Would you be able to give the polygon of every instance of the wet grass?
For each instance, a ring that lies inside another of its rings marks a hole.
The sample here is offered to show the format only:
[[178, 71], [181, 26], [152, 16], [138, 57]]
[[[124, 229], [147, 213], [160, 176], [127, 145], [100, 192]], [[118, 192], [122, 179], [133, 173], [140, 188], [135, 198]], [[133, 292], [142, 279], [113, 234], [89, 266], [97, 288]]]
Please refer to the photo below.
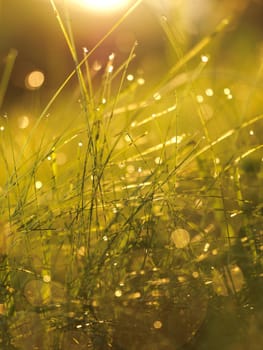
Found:
[[[19, 139], [15, 137], [12, 125], [7, 116], [1, 118], [0, 160], [1, 164], [1, 291], [0, 298], [1, 341], [3, 349], [175, 349], [182, 347], [207, 350], [216, 339], [212, 336], [206, 341], [206, 334], [218, 328], [227, 311], [231, 328], [235, 322], [247, 326], [247, 338], [243, 328], [238, 328], [232, 339], [222, 327], [222, 342], [217, 342], [225, 349], [243, 349], [244, 340], [257, 336], [262, 345], [260, 336], [262, 301], [262, 195], [259, 190], [262, 179], [262, 113], [251, 114], [247, 104], [244, 114], [239, 97], [239, 89], [235, 82], [229, 84], [224, 77], [215, 87], [211, 85], [209, 62], [209, 45], [216, 40], [229, 23], [224, 19], [214, 32], [180, 57], [155, 87], [149, 86], [142, 76], [128, 75], [128, 67], [135, 58], [136, 42], [125, 60], [118, 68], [114, 66], [115, 55], [111, 54], [101, 76], [101, 85], [94, 89], [89, 59], [92, 54], [141, 2], [137, 1], [91, 51], [84, 50], [82, 62], [78, 59], [66, 13], [61, 14], [52, 0], [51, 4], [74, 61], [75, 69], [58, 89], [36, 121], [34, 126]], [[74, 75], [79, 81], [79, 103], [67, 116], [62, 109], [51, 109]], [[177, 45], [166, 18], [161, 18], [162, 27], [173, 50], [177, 50]], [[252, 100], [255, 87], [246, 84], [246, 94]]]

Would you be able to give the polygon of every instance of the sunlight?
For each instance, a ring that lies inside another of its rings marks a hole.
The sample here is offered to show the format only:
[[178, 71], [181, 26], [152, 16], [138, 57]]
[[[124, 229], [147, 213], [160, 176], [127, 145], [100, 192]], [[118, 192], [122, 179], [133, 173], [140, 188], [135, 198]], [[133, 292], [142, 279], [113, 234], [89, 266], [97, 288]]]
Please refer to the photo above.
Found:
[[127, 5], [130, 1], [128, 0], [78, 0], [78, 1], [87, 7], [98, 11], [104, 11], [104, 12], [108, 11], [112, 11], [120, 9]]

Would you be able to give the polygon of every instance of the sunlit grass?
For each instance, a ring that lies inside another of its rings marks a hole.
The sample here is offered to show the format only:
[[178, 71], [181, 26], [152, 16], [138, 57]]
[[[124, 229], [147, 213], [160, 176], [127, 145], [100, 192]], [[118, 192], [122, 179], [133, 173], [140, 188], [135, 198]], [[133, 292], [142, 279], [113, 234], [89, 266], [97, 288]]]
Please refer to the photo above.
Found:
[[[115, 54], [109, 54], [99, 88], [94, 88], [91, 76], [90, 57], [106, 38], [121, 24], [140, 2], [134, 4], [92, 50], [83, 52], [83, 58], [78, 58], [69, 24], [57, 10], [55, 2], [50, 0], [52, 6], [74, 62], [74, 70], [56, 92], [22, 141], [15, 137], [8, 117], [1, 118], [0, 160], [1, 164], [1, 289], [0, 314], [5, 328], [1, 335], [1, 342], [6, 348], [39, 349], [118, 349], [173, 349], [192, 342], [206, 317], [210, 302], [225, 297], [234, 298], [236, 305], [253, 307], [255, 302], [249, 291], [250, 285], [257, 284], [257, 278], [262, 279], [262, 231], [260, 226], [262, 211], [262, 196], [258, 191], [262, 177], [262, 147], [260, 136], [263, 115], [259, 113], [253, 115], [239, 106], [238, 86], [224, 78], [215, 86], [211, 85], [209, 66], [209, 46], [221, 34], [228, 22], [224, 19], [211, 35], [207, 36], [186, 53], [178, 54], [178, 60], [156, 86], [147, 86], [147, 81], [140, 76], [128, 76], [128, 68], [136, 53], [136, 42], [120, 67], [115, 67]], [[74, 111], [65, 119], [63, 108], [55, 111], [51, 109], [73, 76], [78, 77], [80, 101]], [[177, 43], [165, 18], [160, 19], [171, 49], [178, 51]], [[180, 320], [175, 331], [171, 332], [170, 324], [175, 324]], [[247, 94], [252, 93], [252, 88], [247, 84]]]

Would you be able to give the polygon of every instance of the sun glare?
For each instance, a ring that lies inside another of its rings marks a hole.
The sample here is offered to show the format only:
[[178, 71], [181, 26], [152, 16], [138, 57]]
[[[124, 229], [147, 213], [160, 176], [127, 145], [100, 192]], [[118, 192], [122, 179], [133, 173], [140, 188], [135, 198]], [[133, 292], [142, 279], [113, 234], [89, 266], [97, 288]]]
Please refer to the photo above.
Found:
[[129, 0], [79, 0], [80, 3], [91, 9], [99, 11], [104, 11], [104, 12], [108, 11], [112, 11], [120, 9], [126, 6], [129, 2]]

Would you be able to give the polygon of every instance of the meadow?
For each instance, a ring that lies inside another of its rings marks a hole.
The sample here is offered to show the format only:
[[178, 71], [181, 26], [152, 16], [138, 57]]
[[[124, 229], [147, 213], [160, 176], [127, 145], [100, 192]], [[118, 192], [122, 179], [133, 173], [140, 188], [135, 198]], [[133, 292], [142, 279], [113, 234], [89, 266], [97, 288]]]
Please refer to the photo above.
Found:
[[[235, 57], [241, 53], [232, 49], [239, 37], [234, 18], [222, 18], [213, 30], [189, 45], [180, 44], [178, 29], [172, 20], [156, 12], [156, 18], [165, 38], [168, 66], [152, 80], [145, 77], [142, 71], [132, 71], [140, 41], [132, 44], [125, 60], [115, 65], [116, 53], [108, 53], [102, 66], [91, 59], [97, 50], [142, 4], [138, 0], [126, 10], [91, 50], [84, 49], [81, 58], [74, 42], [74, 33], [63, 7], [50, 0], [51, 7], [72, 58], [72, 72], [49, 99], [30, 127], [15, 128], [16, 121], [3, 113], [0, 120], [0, 324], [0, 349], [55, 350], [73, 349], [154, 350], [191, 350], [222, 349], [226, 350], [261, 349], [263, 344], [262, 328], [263, 288], [262, 165], [263, 157], [262, 132], [262, 57], [259, 49], [253, 57], [247, 51], [242, 52], [247, 67]], [[2, 97], [13, 64], [11, 51], [3, 71], [0, 92]], [[73, 79], [76, 83], [73, 92], [67, 89]], [[28, 122], [20, 118], [20, 126]]]

